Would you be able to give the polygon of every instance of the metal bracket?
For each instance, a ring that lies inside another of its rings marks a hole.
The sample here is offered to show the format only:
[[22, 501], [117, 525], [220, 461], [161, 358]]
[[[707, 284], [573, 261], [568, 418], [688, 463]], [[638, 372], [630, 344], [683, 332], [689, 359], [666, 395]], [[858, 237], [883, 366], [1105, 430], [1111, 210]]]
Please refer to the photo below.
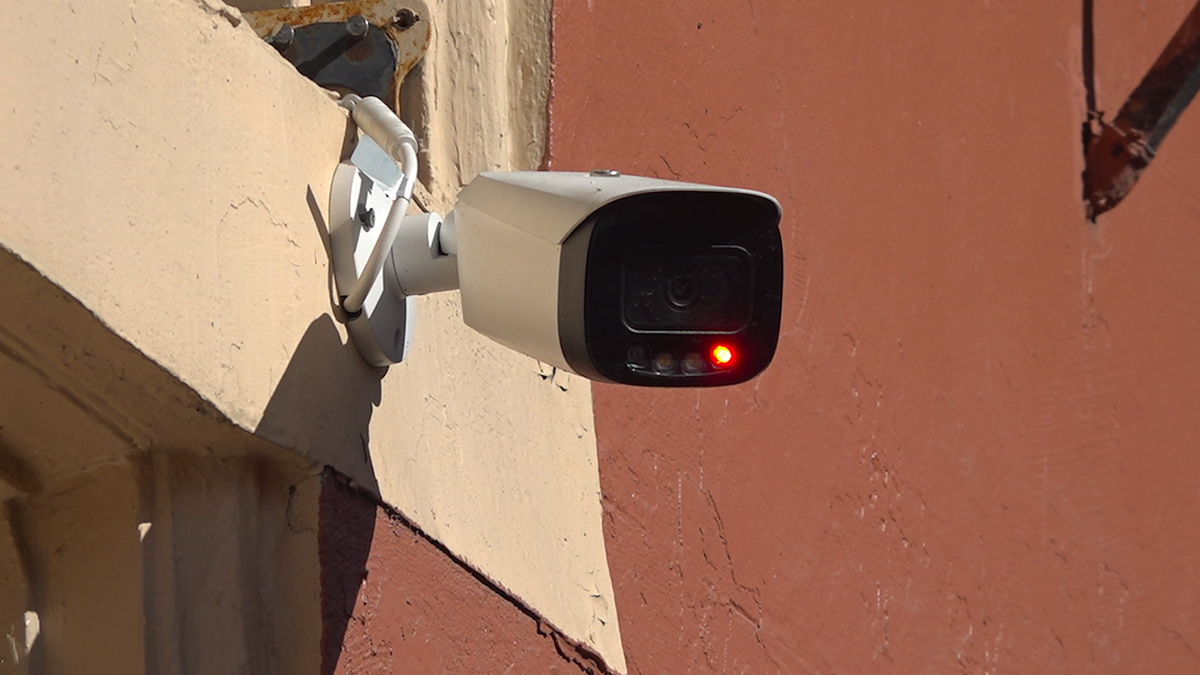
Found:
[[[394, 203], [397, 186], [371, 175], [372, 167], [391, 162], [384, 151], [364, 134], [350, 160], [339, 164], [333, 177], [329, 215], [333, 269], [339, 296], [343, 297], [355, 286], [377, 241]], [[390, 259], [384, 270], [374, 281], [360, 311], [346, 320], [348, 330], [362, 357], [373, 366], [385, 366], [402, 361], [410, 348], [415, 323], [416, 297], [407, 297], [391, 270]]]
[[1085, 156], [1084, 187], [1089, 219], [1094, 223], [1097, 216], [1112, 209], [1127, 196], [1156, 155], [1159, 147], [1180, 116], [1200, 90], [1200, 3], [1198, 1], [1162, 52], [1111, 122], [1104, 121], [1098, 111], [1090, 111], [1084, 128]]
[[422, 0], [353, 0], [330, 4], [245, 13], [246, 20], [258, 35], [272, 45], [301, 73], [322, 87], [381, 99], [395, 112], [399, 112], [399, 92], [402, 80], [425, 54], [432, 39], [428, 8]]

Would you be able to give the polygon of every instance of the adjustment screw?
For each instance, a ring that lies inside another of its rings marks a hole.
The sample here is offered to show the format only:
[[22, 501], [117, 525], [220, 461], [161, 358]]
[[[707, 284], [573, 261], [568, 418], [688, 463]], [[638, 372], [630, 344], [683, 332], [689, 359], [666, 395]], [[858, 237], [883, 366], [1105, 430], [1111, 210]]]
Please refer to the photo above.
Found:
[[375, 226], [375, 213], [373, 209], [369, 208], [360, 208], [357, 217], [365, 231], [369, 231]]
[[359, 39], [363, 38], [367, 33], [369, 25], [366, 19], [360, 15], [355, 15], [348, 18], [345, 23], [347, 33], [352, 37]]
[[290, 24], [284, 23], [278, 27], [274, 33], [267, 38], [267, 42], [278, 49], [283, 49], [291, 45], [294, 40], [295, 33], [293, 28]]
[[394, 25], [401, 30], [405, 30], [411, 27], [421, 19], [413, 12], [409, 9], [405, 8], [400, 10], [396, 15], [393, 21]]

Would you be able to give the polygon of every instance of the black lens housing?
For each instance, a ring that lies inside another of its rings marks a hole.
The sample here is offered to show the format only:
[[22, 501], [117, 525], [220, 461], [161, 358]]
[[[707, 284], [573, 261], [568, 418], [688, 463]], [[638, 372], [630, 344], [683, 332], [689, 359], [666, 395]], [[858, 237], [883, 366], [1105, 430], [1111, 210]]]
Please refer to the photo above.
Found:
[[[719, 386], [741, 383], [757, 375], [771, 362], [777, 344], [782, 307], [783, 259], [779, 225], [781, 214], [775, 202], [760, 195], [734, 192], [680, 190], [639, 194], [621, 198], [597, 210], [563, 243], [559, 296], [560, 343], [569, 366], [581, 375], [602, 381], [649, 386]], [[717, 344], [728, 346], [735, 358], [729, 365], [719, 365], [708, 360]], [[679, 366], [696, 353], [705, 357], [705, 365], [699, 369]], [[676, 367], [663, 368], [657, 357], [671, 356]]]

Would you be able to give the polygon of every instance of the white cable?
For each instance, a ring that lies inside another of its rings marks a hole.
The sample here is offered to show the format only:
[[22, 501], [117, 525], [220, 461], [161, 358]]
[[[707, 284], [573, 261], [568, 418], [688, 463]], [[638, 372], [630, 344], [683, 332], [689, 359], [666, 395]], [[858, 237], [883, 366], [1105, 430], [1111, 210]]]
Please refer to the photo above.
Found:
[[390, 252], [411, 199], [418, 170], [417, 145], [414, 133], [381, 101], [375, 97], [362, 98], [349, 93], [339, 104], [349, 109], [357, 126], [383, 149], [400, 167], [403, 177], [398, 192], [379, 237], [354, 287], [342, 302], [343, 310], [352, 315], [360, 311], [367, 295], [377, 279]]

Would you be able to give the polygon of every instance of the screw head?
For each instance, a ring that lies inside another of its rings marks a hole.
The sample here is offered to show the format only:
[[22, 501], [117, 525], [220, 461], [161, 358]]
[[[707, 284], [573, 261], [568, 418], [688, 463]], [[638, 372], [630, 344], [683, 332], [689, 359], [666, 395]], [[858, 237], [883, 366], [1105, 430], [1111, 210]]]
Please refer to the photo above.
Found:
[[617, 171], [612, 169], [594, 169], [589, 173], [593, 177], [620, 177], [621, 174]]
[[357, 217], [365, 231], [369, 231], [375, 226], [375, 213], [373, 209], [364, 207], [359, 210]]
[[355, 15], [348, 18], [345, 23], [346, 31], [351, 37], [358, 38], [362, 38], [367, 34], [369, 27], [367, 20], [362, 15]]
[[401, 30], [406, 30], [416, 24], [421, 18], [410, 9], [404, 8], [397, 13], [393, 21], [394, 25]]
[[294, 40], [295, 34], [294, 29], [290, 24], [284, 23], [279, 26], [274, 33], [267, 38], [267, 42], [278, 49], [283, 49], [289, 46]]

